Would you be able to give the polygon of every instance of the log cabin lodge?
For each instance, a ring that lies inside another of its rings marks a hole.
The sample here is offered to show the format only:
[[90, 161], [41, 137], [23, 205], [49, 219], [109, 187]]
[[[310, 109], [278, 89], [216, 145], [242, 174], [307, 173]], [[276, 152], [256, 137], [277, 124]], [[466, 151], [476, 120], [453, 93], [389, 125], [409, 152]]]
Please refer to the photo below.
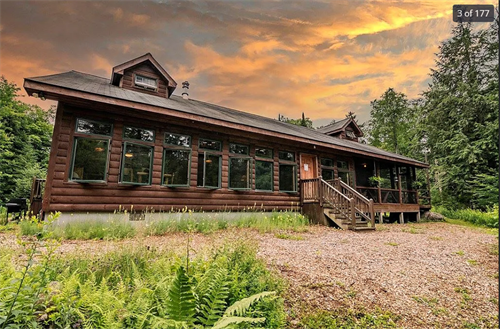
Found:
[[428, 190], [418, 190], [414, 187], [418, 172], [429, 167], [425, 163], [357, 142], [363, 134], [356, 122], [348, 118], [319, 129], [312, 129], [188, 98], [188, 83], [183, 83], [182, 96], [172, 95], [178, 84], [149, 53], [114, 67], [110, 79], [74, 71], [25, 79], [24, 87], [29, 95], [58, 101], [42, 209], [45, 214], [52, 212], [94, 214], [133, 208], [135, 212], [150, 210], [161, 211], [179, 210], [185, 207], [194, 211], [237, 211], [255, 207], [265, 211], [299, 209], [315, 222], [333, 225], [346, 229], [375, 229], [375, 219], [382, 220], [382, 214], [391, 214], [385, 220], [418, 220], [422, 211], [431, 208]]

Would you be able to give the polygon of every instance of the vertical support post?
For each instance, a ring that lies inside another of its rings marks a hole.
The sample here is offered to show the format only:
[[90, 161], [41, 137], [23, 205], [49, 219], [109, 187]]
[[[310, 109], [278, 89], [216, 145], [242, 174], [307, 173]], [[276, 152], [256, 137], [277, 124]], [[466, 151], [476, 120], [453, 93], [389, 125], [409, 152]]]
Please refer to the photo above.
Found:
[[354, 198], [350, 198], [350, 205], [351, 221], [353, 228], [354, 230], [356, 226], [356, 218], [354, 202]]
[[421, 220], [421, 215], [419, 210], [417, 213], [417, 222], [420, 222]]
[[371, 227], [375, 227], [375, 218], [374, 207], [374, 203], [373, 199], [370, 199], [370, 209], [371, 223]]
[[320, 175], [317, 182], [318, 190], [318, 194], [320, 206], [323, 206], [323, 193], [322, 182], [322, 178]]
[[402, 194], [401, 179], [400, 170], [399, 166], [396, 165], [396, 174], [398, 182], [399, 198], [399, 203], [402, 204]]
[[[382, 203], [382, 199], [381, 192], [380, 182], [378, 182], [377, 187], [378, 199], [378, 203]], [[377, 177], [380, 177], [380, 166], [377, 166], [376, 171], [377, 169]]]
[[381, 210], [379, 213], [379, 224], [383, 224], [383, 213]]
[[399, 220], [400, 224], [404, 224], [404, 215], [402, 211], [399, 216]]

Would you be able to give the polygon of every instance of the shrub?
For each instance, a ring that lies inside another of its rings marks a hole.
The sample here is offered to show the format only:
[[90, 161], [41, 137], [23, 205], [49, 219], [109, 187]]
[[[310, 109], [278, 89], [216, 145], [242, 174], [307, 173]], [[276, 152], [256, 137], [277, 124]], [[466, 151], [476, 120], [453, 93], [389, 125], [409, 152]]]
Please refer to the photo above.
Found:
[[485, 212], [477, 210], [469, 209], [462, 209], [452, 210], [442, 207], [435, 207], [433, 211], [440, 213], [446, 217], [452, 219], [457, 219], [465, 221], [479, 226], [483, 226], [493, 228], [499, 228], [499, 210], [498, 205], [496, 205]]
[[236, 243], [199, 253], [192, 259], [170, 252], [162, 252], [148, 248], [126, 249], [95, 255], [59, 256], [49, 262], [33, 263], [29, 271], [19, 272], [12, 264], [13, 255], [6, 255], [0, 259], [0, 306], [0, 323], [6, 316], [6, 311], [12, 301], [12, 293], [19, 286], [12, 282], [12, 278], [21, 278], [23, 273], [28, 273], [15, 307], [15, 317], [9, 317], [8, 324], [13, 327], [102, 328], [153, 328], [188, 327], [225, 328], [231, 323], [244, 322], [245, 328], [259, 327], [280, 328], [284, 326], [285, 316], [282, 297], [270, 297], [273, 290], [279, 294], [284, 290], [284, 282], [267, 269], [265, 263], [256, 257], [256, 248], [245, 244]]

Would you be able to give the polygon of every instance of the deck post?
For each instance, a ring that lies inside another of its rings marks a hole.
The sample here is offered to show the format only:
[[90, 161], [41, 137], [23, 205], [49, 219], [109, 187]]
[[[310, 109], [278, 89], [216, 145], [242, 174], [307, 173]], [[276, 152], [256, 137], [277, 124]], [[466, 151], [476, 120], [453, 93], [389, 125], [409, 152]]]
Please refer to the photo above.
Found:
[[323, 205], [323, 199], [322, 180], [322, 176], [319, 176], [317, 185], [318, 187], [318, 191], [319, 203], [322, 208]]
[[421, 215], [419, 210], [417, 213], [417, 222], [420, 222], [421, 220]]
[[373, 199], [370, 199], [370, 210], [371, 222], [371, 226], [374, 227], [375, 227], [375, 216], [374, 207], [374, 203]]
[[355, 211], [354, 198], [350, 198], [350, 204], [351, 220], [353, 227], [354, 230], [356, 227], [356, 216]]
[[403, 212], [401, 212], [399, 218], [399, 220], [400, 224], [404, 224], [404, 216]]
[[383, 224], [383, 213], [381, 210], [379, 213], [379, 224]]

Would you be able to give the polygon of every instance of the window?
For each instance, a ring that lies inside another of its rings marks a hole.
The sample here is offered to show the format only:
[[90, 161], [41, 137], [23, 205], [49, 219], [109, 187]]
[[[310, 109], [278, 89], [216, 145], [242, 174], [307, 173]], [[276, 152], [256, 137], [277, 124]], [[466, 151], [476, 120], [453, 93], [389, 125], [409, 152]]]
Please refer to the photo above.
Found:
[[112, 125], [113, 124], [78, 118], [76, 124], [76, 131], [77, 133], [97, 135], [110, 136], [112, 135]]
[[251, 189], [251, 178], [252, 174], [251, 161], [252, 159], [248, 157], [249, 151], [249, 146], [231, 143], [229, 145], [229, 151], [230, 155], [229, 162], [229, 189]]
[[198, 178], [197, 182], [200, 187], [216, 188], [220, 188], [221, 180], [221, 171], [222, 159], [221, 155], [208, 152], [203, 152], [198, 154]]
[[279, 158], [280, 160], [291, 161], [295, 161], [295, 153], [293, 152], [284, 151], [280, 151], [279, 154]]
[[284, 164], [280, 164], [279, 167], [279, 187], [280, 191], [289, 192], [295, 192], [296, 190], [296, 177], [297, 179], [296, 170], [296, 165]]
[[356, 136], [354, 132], [349, 130], [346, 130], [346, 136], [351, 139], [356, 139]]
[[111, 123], [100, 122], [91, 120], [78, 118], [76, 121], [75, 134], [73, 145], [72, 161], [70, 169], [69, 180], [79, 182], [105, 182], [107, 178], [108, 158], [113, 127]]
[[353, 177], [354, 179], [354, 174], [350, 170], [348, 161], [342, 160], [337, 160], [337, 165], [338, 177], [345, 183], [353, 187], [354, 182]]
[[334, 178], [334, 160], [330, 158], [322, 158], [320, 159], [321, 167], [321, 175], [323, 180], [333, 180]]
[[251, 177], [252, 173], [251, 168], [251, 158], [245, 157], [229, 157], [229, 188], [234, 189], [251, 189]]
[[273, 171], [274, 163], [269, 161], [256, 160], [255, 165], [255, 189], [265, 191], [273, 191]]
[[123, 135], [124, 139], [128, 139], [141, 141], [150, 142], [154, 142], [155, 138], [155, 134], [154, 130], [147, 129], [137, 128], [126, 126], [124, 128]]
[[135, 85], [142, 88], [156, 90], [157, 88], [157, 79], [151, 78], [145, 76], [139, 75], [135, 75]]
[[[218, 141], [200, 138], [199, 142], [198, 163], [198, 169], [197, 186], [211, 188], [221, 188], [222, 146], [222, 142]], [[209, 150], [204, 152], [203, 150]]]
[[123, 148], [123, 152], [121, 174], [121, 182], [123, 183], [139, 185], [151, 185], [151, 177], [153, 154], [153, 146], [138, 144], [137, 143], [125, 142]]
[[268, 148], [263, 148], [257, 147], [255, 150], [255, 157], [273, 159], [273, 150]]
[[279, 165], [279, 190], [285, 192], [297, 192], [297, 166], [295, 162], [295, 152], [281, 151], [279, 153], [280, 164]]
[[199, 149], [217, 151], [221, 151], [222, 149], [222, 144], [220, 141], [216, 141], [205, 139], [200, 139], [199, 144]]
[[186, 147], [190, 148], [191, 146], [191, 137], [186, 135], [182, 135], [170, 133], [165, 133], [164, 145], [165, 144], [173, 146]]
[[164, 185], [173, 187], [178, 186], [189, 186], [191, 150], [191, 136], [176, 134], [166, 132], [164, 140], [163, 169], [162, 170], [162, 184]]

